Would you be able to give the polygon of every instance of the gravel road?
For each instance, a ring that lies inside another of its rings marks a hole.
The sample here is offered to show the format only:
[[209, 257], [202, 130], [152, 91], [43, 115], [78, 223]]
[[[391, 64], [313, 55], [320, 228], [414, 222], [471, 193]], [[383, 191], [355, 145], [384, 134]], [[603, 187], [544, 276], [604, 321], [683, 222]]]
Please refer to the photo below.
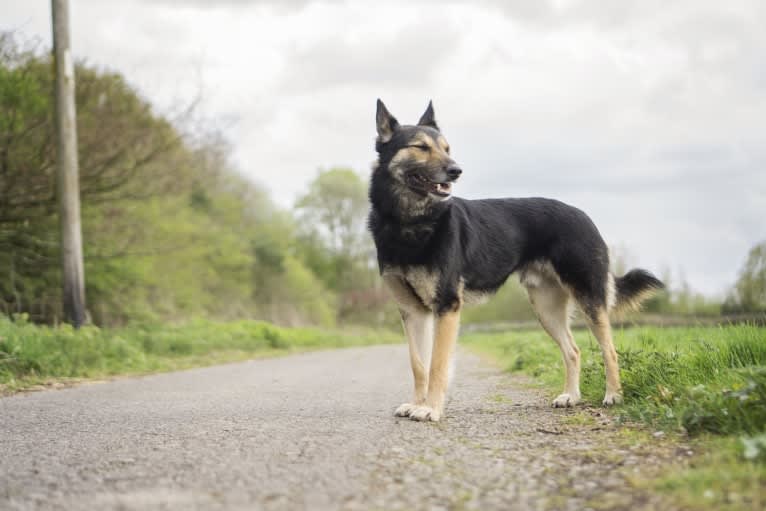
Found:
[[672, 457], [660, 447], [633, 446], [623, 439], [615, 443], [615, 428], [594, 409], [578, 412], [548, 408], [549, 398], [462, 351], [443, 422], [421, 423], [393, 417], [394, 408], [410, 397], [410, 375], [405, 345], [318, 352], [81, 386], [62, 390], [22, 394], [0, 399], [0, 509], [184, 509], [591, 509], [668, 509], [658, 497], [629, 485]]

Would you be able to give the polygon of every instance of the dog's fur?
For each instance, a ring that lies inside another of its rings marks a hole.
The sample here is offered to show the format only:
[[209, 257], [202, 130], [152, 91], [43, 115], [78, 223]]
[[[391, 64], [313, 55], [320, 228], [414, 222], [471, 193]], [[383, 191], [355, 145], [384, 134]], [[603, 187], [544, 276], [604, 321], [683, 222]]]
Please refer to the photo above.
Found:
[[578, 209], [555, 200], [542, 198], [520, 198], [468, 200], [450, 196], [452, 184], [462, 172], [450, 155], [449, 146], [436, 123], [431, 102], [416, 126], [400, 125], [378, 99], [376, 119], [378, 160], [371, 176], [369, 228], [375, 241], [381, 275], [398, 304], [408, 342], [415, 385], [414, 400], [399, 407], [395, 414], [417, 420], [438, 421], [442, 414], [462, 306], [495, 292], [513, 272], [518, 272], [541, 325], [561, 348], [566, 370], [564, 392], [553, 401], [553, 407], [571, 407], [579, 401], [580, 354], [568, 325], [573, 306], [579, 305], [600, 345], [606, 369], [606, 394], [602, 404], [610, 405], [621, 401], [617, 356], [612, 341], [608, 311], [634, 307], [664, 284], [647, 271], [636, 269], [619, 278], [610, 273], [608, 248], [591, 219]]

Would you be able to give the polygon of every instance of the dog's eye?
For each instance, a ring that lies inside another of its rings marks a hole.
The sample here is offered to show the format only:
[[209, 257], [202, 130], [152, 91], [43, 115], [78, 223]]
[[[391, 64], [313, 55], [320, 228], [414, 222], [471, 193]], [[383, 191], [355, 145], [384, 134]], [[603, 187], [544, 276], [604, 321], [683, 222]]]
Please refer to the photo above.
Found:
[[415, 144], [413, 145], [408, 146], [410, 147], [417, 148], [422, 150], [425, 151], [429, 151], [430, 149], [430, 147], [428, 145], [424, 144]]
[[448, 146], [447, 145], [444, 149], [447, 154], [451, 153], [450, 152], [450, 147]]

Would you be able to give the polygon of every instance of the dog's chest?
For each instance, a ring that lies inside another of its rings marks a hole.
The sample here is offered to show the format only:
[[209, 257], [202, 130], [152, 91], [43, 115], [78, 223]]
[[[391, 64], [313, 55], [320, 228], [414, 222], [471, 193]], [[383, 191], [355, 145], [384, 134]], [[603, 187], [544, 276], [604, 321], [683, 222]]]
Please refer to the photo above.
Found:
[[427, 306], [431, 306], [436, 302], [436, 298], [440, 274], [423, 266], [408, 266], [404, 267], [388, 267], [384, 270], [384, 274], [396, 276], [402, 279], [417, 296], [420, 302]]

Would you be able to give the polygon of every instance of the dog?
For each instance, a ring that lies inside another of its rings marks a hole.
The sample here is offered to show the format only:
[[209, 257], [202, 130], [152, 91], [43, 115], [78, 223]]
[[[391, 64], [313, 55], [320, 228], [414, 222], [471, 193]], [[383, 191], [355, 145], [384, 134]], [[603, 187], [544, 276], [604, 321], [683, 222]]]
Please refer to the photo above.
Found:
[[645, 299], [665, 285], [647, 270], [635, 269], [618, 278], [610, 272], [608, 247], [591, 219], [581, 210], [556, 200], [544, 198], [516, 198], [467, 200], [452, 196], [452, 187], [463, 171], [450, 154], [450, 148], [435, 119], [432, 101], [416, 125], [401, 125], [378, 98], [376, 116], [376, 150], [378, 157], [372, 171], [369, 192], [371, 207], [367, 224], [375, 243], [380, 274], [397, 303], [408, 342], [414, 382], [414, 399], [396, 408], [395, 415], [419, 421], [438, 421], [442, 418], [462, 308], [495, 292], [513, 272], [518, 274], [541, 325], [560, 347], [565, 367], [565, 391], [553, 400], [552, 407], [570, 407], [580, 402], [580, 352], [570, 331], [570, 317], [577, 304], [601, 347], [606, 375], [605, 407], [622, 401], [617, 354], [613, 345], [609, 315], [611, 310], [635, 308]]

